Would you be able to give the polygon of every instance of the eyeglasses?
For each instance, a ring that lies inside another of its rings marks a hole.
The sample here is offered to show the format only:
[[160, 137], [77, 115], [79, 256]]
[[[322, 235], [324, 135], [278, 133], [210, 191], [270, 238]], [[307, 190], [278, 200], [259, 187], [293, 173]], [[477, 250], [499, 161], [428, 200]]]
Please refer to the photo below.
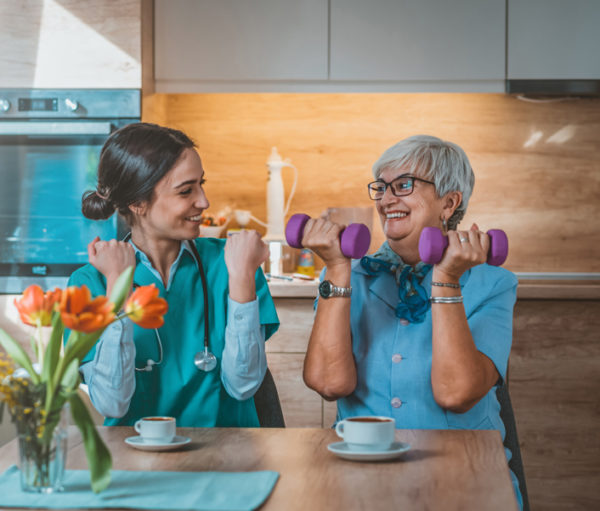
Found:
[[433, 182], [410, 175], [405, 175], [397, 178], [389, 183], [380, 179], [370, 183], [366, 186], [368, 186], [369, 195], [371, 200], [381, 200], [383, 197], [387, 188], [390, 187], [393, 195], [397, 197], [410, 195], [414, 189], [414, 181], [420, 181], [425, 183], [434, 184]]

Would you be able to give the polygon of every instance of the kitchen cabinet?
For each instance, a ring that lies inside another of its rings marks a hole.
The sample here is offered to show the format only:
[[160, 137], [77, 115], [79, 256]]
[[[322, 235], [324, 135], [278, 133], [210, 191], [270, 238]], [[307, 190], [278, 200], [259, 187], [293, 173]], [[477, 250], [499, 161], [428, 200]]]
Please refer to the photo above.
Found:
[[508, 36], [507, 79], [528, 80], [535, 79], [558, 80], [564, 79], [579, 80], [600, 79], [600, 39], [598, 27], [600, 20], [600, 2], [595, 0], [508, 0]]
[[498, 0], [455, 0], [449, 3], [432, 0], [305, 0], [301, 2], [290, 0], [183, 0], [176, 2], [156, 0], [155, 21], [155, 77], [157, 92], [299, 92], [428, 91], [503, 92], [505, 76], [505, 2]]
[[78, 0], [47, 1], [41, 0], [26, 0], [22, 1], [0, 0], [0, 46], [3, 50], [0, 56], [0, 88], [141, 88], [141, 17], [143, 0], [96, 0], [92, 2], [82, 2]]
[[497, 0], [456, 0], [448, 3], [435, 0], [376, 0], [368, 2], [361, 0], [331, 0], [331, 27], [330, 80], [354, 80], [418, 82], [425, 85], [410, 86], [414, 90], [432, 90], [426, 82], [435, 82], [435, 89], [452, 87], [451, 82], [458, 82], [458, 89], [502, 90], [505, 71], [505, 3]]
[[304, 0], [300, 2], [293, 0], [182, 0], [175, 2], [165, 0], [155, 0], [155, 76], [158, 90], [164, 92], [177, 83], [220, 81], [309, 80], [327, 79], [327, 13], [328, 5], [326, 0]]

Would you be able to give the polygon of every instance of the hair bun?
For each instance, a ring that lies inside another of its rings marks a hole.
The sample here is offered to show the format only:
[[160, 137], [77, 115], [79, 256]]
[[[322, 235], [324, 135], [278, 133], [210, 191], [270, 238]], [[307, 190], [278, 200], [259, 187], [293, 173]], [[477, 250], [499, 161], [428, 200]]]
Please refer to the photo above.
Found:
[[108, 219], [115, 211], [115, 205], [108, 199], [100, 195], [97, 190], [91, 190], [84, 193], [82, 200], [82, 212], [85, 217], [94, 220], [99, 220]]

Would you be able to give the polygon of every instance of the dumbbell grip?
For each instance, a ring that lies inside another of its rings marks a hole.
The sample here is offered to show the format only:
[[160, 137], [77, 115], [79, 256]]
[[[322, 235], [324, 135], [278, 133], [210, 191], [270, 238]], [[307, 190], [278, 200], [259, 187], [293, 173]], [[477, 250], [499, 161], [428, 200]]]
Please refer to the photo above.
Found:
[[[419, 241], [419, 253], [421, 260], [429, 264], [436, 264], [440, 262], [449, 243], [447, 236], [443, 235], [439, 229], [434, 227], [425, 227], [421, 233]], [[490, 238], [490, 245], [487, 256], [487, 264], [495, 266], [499, 266], [505, 262], [508, 254], [508, 240], [504, 231], [497, 229], [492, 229], [486, 232]]]
[[[349, 225], [340, 232], [340, 247], [344, 256], [355, 259], [360, 258], [365, 255], [369, 248], [370, 242], [370, 233], [368, 228], [364, 224], [354, 223]], [[310, 217], [304, 214], [295, 214], [289, 220], [285, 231], [287, 243], [294, 248], [302, 248], [302, 239], [304, 228]]]

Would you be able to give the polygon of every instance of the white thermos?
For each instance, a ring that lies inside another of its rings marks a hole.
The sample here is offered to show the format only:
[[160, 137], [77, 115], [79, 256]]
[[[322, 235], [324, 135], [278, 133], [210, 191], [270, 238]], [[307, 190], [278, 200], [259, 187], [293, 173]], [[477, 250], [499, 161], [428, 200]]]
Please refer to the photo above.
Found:
[[[276, 147], [272, 147], [271, 153], [267, 161], [268, 175], [266, 195], [267, 195], [267, 230], [264, 241], [285, 241], [284, 220], [289, 208], [297, 183], [297, 170], [295, 166], [291, 164], [289, 160], [283, 160], [277, 151]], [[284, 190], [281, 171], [285, 166], [294, 169], [294, 182], [286, 204], [284, 197]]]

